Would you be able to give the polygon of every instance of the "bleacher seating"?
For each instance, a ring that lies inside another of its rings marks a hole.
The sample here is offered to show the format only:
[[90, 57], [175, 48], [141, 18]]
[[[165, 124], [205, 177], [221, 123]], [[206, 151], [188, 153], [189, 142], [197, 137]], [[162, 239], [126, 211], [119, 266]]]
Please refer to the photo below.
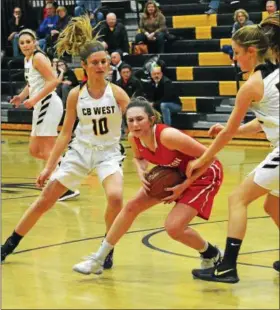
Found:
[[[200, 4], [198, 0], [187, 1], [183, 0], [161, 0], [161, 9], [166, 17], [169, 32], [175, 35], [177, 39], [171, 42], [166, 42], [166, 53], [159, 56], [167, 65], [166, 75], [173, 80], [176, 89], [182, 101], [183, 111], [172, 116], [172, 126], [182, 129], [207, 129], [213, 124], [217, 122], [225, 123], [229, 117], [237, 90], [236, 75], [237, 71], [228, 55], [221, 52], [221, 45], [230, 44], [231, 31], [233, 22], [233, 13], [238, 7], [233, 7], [222, 1], [218, 14], [208, 16], [204, 13], [207, 5]], [[11, 73], [15, 76], [10, 82], [8, 64], [10, 59], [11, 51], [9, 47], [6, 51], [6, 55], [2, 61], [1, 83], [2, 89], [2, 111], [8, 108], [4, 103], [6, 95], [12, 95], [11, 91], [15, 92], [23, 86], [23, 73], [22, 66], [12, 66]], [[267, 14], [262, 9], [258, 1], [249, 0], [242, 3], [242, 7], [249, 12], [251, 20], [257, 23]], [[32, 121], [23, 113], [23, 109], [18, 112], [12, 111], [2, 113], [2, 122], [19, 123], [18, 117], [23, 121]], [[139, 69], [151, 55], [128, 55], [125, 59], [135, 70]], [[249, 112], [244, 122], [250, 121], [253, 117]], [[32, 112], [27, 110], [27, 114]]]

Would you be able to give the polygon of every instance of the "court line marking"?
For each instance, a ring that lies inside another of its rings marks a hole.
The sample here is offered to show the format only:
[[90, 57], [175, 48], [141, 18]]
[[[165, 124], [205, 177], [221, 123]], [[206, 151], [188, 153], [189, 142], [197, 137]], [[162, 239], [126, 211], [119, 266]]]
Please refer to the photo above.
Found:
[[[147, 247], [153, 250], [163, 253], [182, 257], [193, 258], [193, 259], [197, 259], [200, 257], [195, 256], [182, 254], [159, 248], [150, 243], [150, 238], [151, 238], [157, 234], [161, 233], [165, 231], [165, 229], [160, 229], [159, 231], [153, 232], [147, 235], [142, 238], [142, 243]], [[279, 249], [268, 249], [266, 250], [260, 250], [248, 252], [239, 253], [239, 255], [244, 255], [269, 252], [275, 251], [279, 251]], [[238, 264], [243, 265], [257, 267], [272, 269], [274, 268], [271, 266], [262, 265], [256, 264], [251, 264], [247, 263], [237, 262]], [[194, 225], [201, 225], [215, 223], [215, 222], [208, 222], [204, 223], [194, 223]], [[265, 217], [258, 217], [254, 218], [249, 218], [252, 219], [267, 218]], [[188, 226], [192, 226], [191, 224]]]
[[[149, 243], [151, 245], [149, 246], [143, 242], [144, 239], [149, 240], [150, 237], [154, 235], [162, 232], [166, 230], [162, 227], [156, 227], [158, 228], [153, 228], [136, 230], [127, 232], [125, 235], [148, 231], [157, 230], [157, 231], [150, 234], [142, 238], [142, 243], [146, 246], [154, 250], [155, 250], [168, 254], [185, 257], [198, 259], [198, 257], [196, 256], [191, 256], [172, 252], [158, 248]], [[28, 249], [17, 251], [11, 254], [14, 255], [20, 254], [22, 253], [34, 251], [49, 248], [64, 245], [80, 242], [92, 240], [103, 239], [104, 237], [104, 233], [103, 235], [94, 237], [90, 237], [81, 239], [67, 241], [59, 243]], [[226, 222], [229, 220], [219, 220], [217, 221], [197, 223], [190, 224], [190, 226], [204, 225], [208, 224], [212, 224]], [[240, 253], [240, 255], [252, 254], [256, 253], [273, 251], [277, 251], [280, 249], [270, 249], [266, 250], [261, 250], [257, 251]], [[250, 265], [248, 266], [267, 268], [273, 269], [272, 267], [268, 266], [253, 264], [242, 263], [238, 263], [238, 264], [245, 265]], [[247, 219], [249, 220], [262, 219], [269, 218], [269, 216], [260, 216], [258, 217], [251, 217]]]

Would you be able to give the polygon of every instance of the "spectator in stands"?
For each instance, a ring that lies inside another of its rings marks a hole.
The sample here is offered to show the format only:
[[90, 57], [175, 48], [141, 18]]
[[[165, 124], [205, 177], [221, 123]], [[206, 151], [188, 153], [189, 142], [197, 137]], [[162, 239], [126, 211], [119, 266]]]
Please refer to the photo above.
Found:
[[58, 16], [58, 20], [56, 26], [51, 31], [49, 36], [48, 34], [46, 38], [47, 54], [50, 55], [54, 55], [55, 53], [54, 46], [57, 40], [59, 35], [67, 25], [69, 22], [71, 18], [68, 14], [67, 11], [67, 9], [63, 6], [59, 6], [56, 10], [56, 12]]
[[208, 4], [208, 9], [209, 10], [205, 11], [205, 14], [209, 15], [213, 14], [217, 14], [220, 4], [220, 0], [211, 0], [209, 4], [209, 1], [203, 0], [198, 1], [202, 4]]
[[[55, 8], [56, 9], [58, 8], [58, 4], [57, 1], [51, 0], [46, 0], [46, 5], [49, 4], [49, 3], [53, 5]], [[46, 6], [45, 6], [43, 10], [43, 19], [45, 19], [48, 15], [47, 9]]]
[[[249, 15], [247, 11], [243, 9], [239, 9], [234, 12], [234, 22], [232, 30], [232, 34], [233, 34], [238, 30], [243, 27], [247, 25], [250, 25], [255, 24], [250, 20], [249, 19]], [[229, 55], [232, 60], [233, 58], [233, 51], [231, 45], [224, 45], [221, 50], [225, 53]]]
[[109, 53], [111, 54], [113, 51], [120, 50], [122, 54], [124, 53], [128, 54], [129, 50], [129, 48], [128, 37], [127, 32], [123, 24], [117, 21], [117, 16], [113, 13], [109, 13], [106, 17], [106, 22], [104, 22], [100, 29], [99, 36], [100, 34], [100, 40]]
[[271, 13], [272, 14], [277, 11], [277, 8], [276, 1], [267, 1], [266, 4], [266, 10], [270, 16]]
[[68, 66], [66, 62], [62, 60], [59, 60], [57, 64], [58, 75], [63, 72], [63, 76], [61, 84], [57, 87], [56, 91], [62, 100], [65, 109], [66, 105], [66, 101], [69, 93], [71, 89], [79, 85], [79, 83], [75, 74]]
[[56, 75], [58, 72], [58, 58], [53, 58], [51, 64], [53, 69]]
[[8, 37], [8, 41], [11, 41], [12, 43], [13, 51], [13, 55], [14, 57], [18, 57], [20, 55], [19, 51], [19, 47], [18, 43], [19, 39], [19, 33], [22, 29], [26, 28], [26, 22], [24, 17], [23, 16], [22, 11], [20, 7], [15, 7], [13, 11], [13, 17], [9, 20], [8, 25], [9, 23], [9, 28], [11, 32], [9, 36]]
[[56, 11], [55, 7], [52, 3], [48, 3], [46, 6], [47, 13], [47, 17], [43, 20], [39, 27], [38, 32], [38, 36], [40, 37], [39, 41], [39, 45], [42, 50], [45, 51], [46, 49], [46, 43], [47, 35], [51, 35], [51, 31], [54, 30], [57, 24], [59, 18], [57, 14], [56, 16]]
[[[116, 85], [120, 86], [127, 94], [129, 98], [141, 96], [143, 95], [143, 90], [141, 82], [132, 74], [132, 67], [128, 64], [123, 63], [121, 67], [120, 72], [121, 78], [116, 83]], [[121, 130], [121, 138], [123, 141], [126, 137], [126, 132], [127, 130], [126, 125], [124, 120], [123, 119]]]
[[114, 83], [120, 80], [121, 78], [120, 71], [123, 64], [123, 62], [121, 56], [121, 52], [117, 51], [116, 51], [111, 54], [111, 69], [113, 70], [112, 75], [112, 80], [110, 80]]
[[140, 22], [140, 33], [136, 34], [135, 43], [138, 44], [142, 42], [148, 45], [149, 50], [152, 42], [154, 42], [156, 46], [156, 52], [160, 53], [164, 53], [164, 47], [167, 27], [166, 26], [166, 20], [164, 15], [160, 11], [154, 1], [150, 0], [145, 4], [144, 12], [141, 17]]
[[155, 109], [161, 112], [164, 124], [171, 125], [171, 115], [172, 113], [181, 111], [181, 102], [179, 96], [177, 95], [171, 80], [163, 75], [161, 68], [156, 66], [152, 69], [151, 74], [152, 80], [149, 84], [146, 95], [148, 100], [152, 102]]
[[132, 67], [128, 64], [124, 63], [121, 67], [120, 72], [121, 78], [115, 83], [119, 86], [127, 93], [130, 98], [133, 96], [135, 97], [144, 95], [143, 94], [143, 90], [141, 82], [132, 74]]
[[[86, 14], [84, 13], [89, 13], [94, 15], [94, 19], [98, 22], [102, 21], [104, 18], [103, 13], [98, 10], [101, 6], [101, 0], [90, 0], [92, 1], [84, 0], [76, 0], [76, 6], [74, 10], [74, 15], [76, 16], [80, 16]], [[94, 26], [92, 23], [91, 21], [91, 25]]]

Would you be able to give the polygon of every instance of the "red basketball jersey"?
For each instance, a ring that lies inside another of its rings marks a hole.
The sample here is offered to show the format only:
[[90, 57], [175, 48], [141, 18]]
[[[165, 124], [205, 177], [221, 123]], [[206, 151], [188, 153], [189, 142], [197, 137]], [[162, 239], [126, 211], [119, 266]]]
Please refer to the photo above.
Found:
[[177, 167], [185, 173], [186, 167], [190, 160], [194, 159], [194, 156], [189, 156], [180, 152], [176, 150], [171, 150], [167, 148], [161, 143], [160, 138], [161, 133], [164, 129], [170, 127], [163, 124], [157, 124], [154, 128], [155, 132], [155, 136], [156, 148], [155, 152], [150, 151], [145, 145], [143, 145], [139, 138], [134, 137], [135, 142], [140, 153], [142, 157], [151, 163], [157, 165], [171, 167]]

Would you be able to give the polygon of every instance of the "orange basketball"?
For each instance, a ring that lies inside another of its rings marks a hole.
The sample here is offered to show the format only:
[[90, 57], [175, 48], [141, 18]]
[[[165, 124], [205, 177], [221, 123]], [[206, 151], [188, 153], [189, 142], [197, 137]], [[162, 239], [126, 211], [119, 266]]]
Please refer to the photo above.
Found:
[[186, 176], [183, 175], [181, 171], [180, 171], [176, 168], [165, 167], [161, 166], [157, 166], [152, 169], [149, 172], [146, 176], [147, 181], [150, 183], [150, 187], [149, 196], [154, 197], [152, 198], [162, 199], [172, 194], [173, 193], [169, 191], [165, 191], [166, 188], [173, 187], [181, 183], [185, 180]]

